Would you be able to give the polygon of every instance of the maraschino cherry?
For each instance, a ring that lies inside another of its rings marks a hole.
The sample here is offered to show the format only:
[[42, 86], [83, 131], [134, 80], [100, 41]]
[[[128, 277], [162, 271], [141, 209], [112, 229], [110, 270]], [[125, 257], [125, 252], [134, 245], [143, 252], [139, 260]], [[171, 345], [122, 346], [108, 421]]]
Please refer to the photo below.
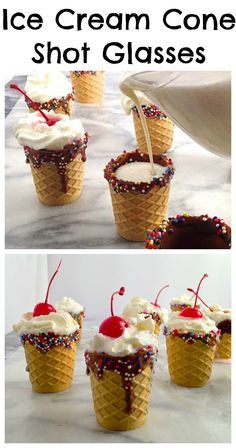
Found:
[[51, 115], [47, 114], [41, 110], [37, 103], [32, 100], [26, 93], [26, 92], [21, 89], [18, 85], [14, 84], [10, 84], [10, 88], [14, 89], [18, 91], [23, 94], [30, 104], [33, 109], [37, 111], [42, 115], [45, 120], [47, 125], [50, 126], [56, 125], [54, 124], [62, 119], [58, 115], [57, 116], [53, 117]]
[[163, 290], [170, 286], [171, 285], [166, 285], [162, 287], [158, 292], [156, 297], [155, 302], [152, 302], [150, 303], [156, 307], [159, 307], [160, 309], [160, 305], [157, 303], [160, 295]]
[[119, 316], [115, 316], [113, 310], [113, 305], [114, 295], [116, 294], [120, 295], [124, 295], [125, 289], [124, 287], [121, 287], [119, 291], [115, 291], [112, 295], [111, 298], [111, 316], [103, 321], [100, 326], [99, 329], [99, 333], [112, 338], [116, 338], [120, 337], [123, 333], [125, 328], [129, 326], [127, 321], [121, 317]]
[[52, 276], [49, 283], [47, 290], [45, 301], [37, 304], [36, 305], [33, 312], [33, 317], [37, 317], [43, 315], [47, 315], [51, 313], [52, 312], [56, 313], [56, 310], [52, 305], [48, 303], [48, 299], [50, 287], [55, 277], [58, 272], [62, 262], [62, 260], [60, 260], [59, 264], [56, 270]]
[[191, 318], [202, 318], [203, 316], [203, 314], [201, 312], [197, 307], [197, 302], [198, 298], [201, 300], [199, 296], [199, 292], [201, 284], [204, 279], [208, 277], [208, 274], [204, 274], [202, 278], [200, 280], [196, 292], [191, 289], [192, 288], [187, 288], [188, 291], [192, 292], [195, 296], [195, 298], [194, 307], [188, 307], [183, 310], [179, 315], [179, 316]]

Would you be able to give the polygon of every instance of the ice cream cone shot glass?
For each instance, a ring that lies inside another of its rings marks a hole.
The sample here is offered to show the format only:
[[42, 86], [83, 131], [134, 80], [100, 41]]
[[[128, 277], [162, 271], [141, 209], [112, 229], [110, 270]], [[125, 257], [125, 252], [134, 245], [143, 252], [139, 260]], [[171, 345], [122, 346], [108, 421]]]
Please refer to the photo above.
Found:
[[[67, 115], [62, 115], [44, 111], [40, 109], [36, 103], [29, 98], [30, 103], [37, 111], [20, 120], [15, 127], [15, 135], [18, 143], [24, 147], [24, 152], [26, 157], [26, 161], [30, 166], [38, 199], [43, 203], [47, 205], [62, 205], [70, 203], [77, 199], [80, 195], [82, 191], [84, 172], [84, 163], [86, 160], [86, 155], [85, 151], [87, 146], [88, 136], [83, 127], [79, 119], [70, 120]], [[16, 89], [28, 97], [18, 86], [12, 85], [10, 86]]]
[[[26, 94], [38, 105], [39, 109], [47, 111], [52, 111], [55, 113], [71, 115], [74, 96], [71, 82], [62, 72], [54, 70], [49, 71], [40, 71], [28, 76], [25, 87]], [[25, 100], [30, 112], [34, 112], [34, 108], [26, 96]]]
[[63, 391], [69, 388], [73, 381], [74, 371], [74, 367], [77, 345], [80, 335], [79, 325], [75, 321], [68, 313], [62, 311], [58, 312], [48, 301], [49, 292], [51, 284], [60, 267], [60, 262], [49, 283], [46, 295], [45, 302], [41, 302], [36, 305], [33, 312], [25, 313], [19, 323], [13, 326], [13, 330], [20, 336], [22, 344], [24, 347], [29, 377], [34, 392], [43, 393], [54, 393]]
[[108, 182], [110, 191], [114, 215], [118, 233], [126, 240], [135, 241], [145, 241], [147, 231], [153, 223], [160, 223], [166, 218], [169, 196], [170, 182], [174, 174], [174, 169], [172, 160], [164, 156], [153, 155], [154, 164], [150, 164], [149, 156], [136, 150], [131, 152], [125, 152], [109, 162], [104, 171], [104, 176]]
[[71, 71], [71, 79], [75, 96], [76, 101], [80, 103], [99, 103], [102, 101], [104, 89], [104, 83], [105, 75], [104, 71]]
[[219, 343], [216, 349], [216, 359], [227, 360], [231, 359], [231, 310], [222, 308], [220, 305], [211, 305], [210, 308], [205, 311], [206, 315], [214, 321], [217, 327], [221, 331], [220, 336]]
[[114, 315], [113, 310], [113, 302], [114, 294], [124, 295], [124, 287], [111, 296], [111, 316], [104, 320], [99, 327], [99, 333], [95, 335], [89, 343], [85, 356], [87, 371], [90, 377], [94, 407], [97, 421], [104, 428], [115, 431], [125, 431], [135, 429], [141, 426], [145, 423], [147, 417], [150, 397], [152, 373], [154, 363], [157, 352], [157, 339], [152, 331], [135, 326], [129, 324], [124, 318]]
[[65, 297], [59, 301], [55, 303], [55, 307], [57, 311], [61, 311], [68, 312], [74, 320], [78, 323], [80, 330], [80, 340], [81, 340], [83, 324], [84, 319], [85, 315], [85, 310], [83, 306], [79, 303], [71, 298], [67, 297]]
[[202, 313], [195, 305], [198, 299], [202, 300], [199, 296], [199, 291], [202, 280], [208, 276], [204, 274], [195, 293], [192, 289], [187, 289], [196, 294], [194, 306], [185, 308], [181, 313], [171, 313], [165, 327], [164, 333], [166, 337], [167, 354], [169, 374], [172, 382], [180, 386], [197, 388], [205, 386], [208, 382], [211, 376], [216, 347], [218, 342], [220, 332], [213, 321]]

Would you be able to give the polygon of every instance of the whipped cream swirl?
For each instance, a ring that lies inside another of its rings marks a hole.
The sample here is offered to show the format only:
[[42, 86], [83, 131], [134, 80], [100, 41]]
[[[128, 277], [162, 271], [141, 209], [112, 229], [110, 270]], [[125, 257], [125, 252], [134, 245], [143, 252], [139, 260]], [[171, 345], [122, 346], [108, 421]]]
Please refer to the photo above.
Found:
[[53, 126], [48, 126], [40, 112], [31, 113], [25, 118], [20, 119], [14, 129], [16, 139], [20, 145], [27, 146], [36, 150], [44, 149], [57, 150], [63, 149], [65, 145], [72, 143], [78, 139], [83, 139], [85, 136], [85, 131], [80, 120], [78, 119], [70, 119], [66, 114], [56, 114], [52, 111], [49, 112], [45, 111], [46, 114], [55, 117], [61, 117]]
[[167, 321], [168, 313], [166, 309], [159, 307], [157, 307], [141, 297], [134, 297], [131, 301], [124, 309], [122, 315], [127, 321], [136, 324], [137, 321], [145, 319], [148, 315], [148, 314], [152, 315], [154, 313], [158, 315], [160, 319], [160, 323], [164, 323]]
[[171, 299], [170, 304], [171, 305], [185, 305], [183, 304], [189, 305], [193, 305], [195, 300], [194, 297], [191, 297], [187, 295], [184, 294], [176, 298]]
[[226, 320], [231, 320], [231, 310], [229, 309], [225, 309], [218, 305], [212, 305], [209, 307], [213, 310], [212, 311], [208, 310], [210, 309], [204, 310], [204, 314], [214, 321], [217, 324]]
[[150, 321], [148, 324], [144, 321], [144, 328], [140, 321], [138, 326], [131, 326], [126, 328], [121, 336], [117, 338], [112, 338], [104, 335], [100, 333], [96, 334], [89, 342], [87, 349], [88, 352], [92, 352], [103, 353], [113, 356], [125, 356], [129, 354], [133, 354], [137, 353], [141, 349], [147, 347], [151, 347], [154, 352], [156, 352], [158, 347], [157, 337], [153, 334], [153, 330], [149, 330], [145, 328], [145, 325], [150, 326]]
[[28, 76], [26, 81], [25, 90], [28, 96], [33, 100], [39, 103], [43, 103], [51, 100], [55, 98], [59, 99], [68, 95], [72, 93], [72, 85], [68, 78], [61, 72], [54, 70], [48, 71], [38, 72], [32, 75]]
[[67, 297], [64, 297], [59, 301], [55, 303], [55, 306], [56, 310], [61, 311], [62, 311], [74, 314], [79, 314], [84, 311], [84, 310], [83, 306], [71, 298]]
[[167, 322], [165, 325], [166, 331], [167, 329], [167, 334], [172, 332], [173, 330], [177, 330], [180, 332], [194, 332], [200, 334], [210, 333], [212, 331], [217, 333], [218, 330], [216, 326], [214, 321], [205, 315], [201, 318], [190, 318], [181, 316], [177, 313], [171, 313]]
[[73, 333], [77, 330], [79, 330], [79, 326], [77, 322], [72, 318], [70, 314], [62, 311], [58, 312], [53, 312], [47, 315], [43, 315], [34, 317], [32, 312], [28, 312], [23, 315], [20, 322], [17, 324], [13, 325], [13, 330], [20, 336], [27, 334], [36, 334], [47, 333], [52, 332], [59, 335], [68, 335]]

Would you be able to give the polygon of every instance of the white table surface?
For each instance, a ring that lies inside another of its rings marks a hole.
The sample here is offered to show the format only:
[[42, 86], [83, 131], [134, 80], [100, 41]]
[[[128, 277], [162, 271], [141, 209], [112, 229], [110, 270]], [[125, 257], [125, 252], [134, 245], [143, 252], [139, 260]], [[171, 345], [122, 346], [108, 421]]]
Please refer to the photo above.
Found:
[[[136, 146], [132, 118], [125, 115], [120, 104], [121, 95], [118, 86], [120, 73], [106, 73], [106, 79], [104, 100], [102, 105], [74, 105], [74, 117], [80, 117], [90, 136], [88, 148], [84, 186], [82, 194], [78, 201], [68, 205], [57, 207], [49, 207], [40, 203], [36, 196], [29, 166], [25, 164], [24, 150], [18, 146], [13, 134], [13, 127], [21, 117], [28, 113], [23, 99], [19, 100], [6, 118], [6, 248], [54, 248], [58, 249], [101, 248], [115, 249], [126, 248], [138, 248], [143, 249], [143, 244], [126, 241], [119, 237], [116, 231], [107, 181], [103, 177], [103, 169], [110, 159], [125, 150], [133, 150]], [[230, 225], [230, 162], [210, 153], [196, 144], [176, 127], [173, 147], [174, 151], [169, 155], [173, 158], [176, 168], [176, 173], [173, 180], [169, 204], [168, 215], [172, 216], [177, 213], [187, 212], [191, 214], [198, 214], [207, 213], [211, 216], [218, 215]], [[7, 91], [7, 96], [9, 104], [14, 93]]]
[[32, 392], [25, 366], [24, 351], [22, 347], [17, 348], [18, 340], [14, 335], [8, 336], [6, 367], [6, 442], [25, 443], [33, 442], [42, 443], [70, 442], [119, 443], [160, 442], [183, 443], [187, 442], [212, 443], [230, 443], [230, 373], [231, 367], [229, 363], [215, 363], [210, 383], [205, 388], [189, 389], [175, 385], [170, 382], [167, 367], [164, 336], [160, 336], [160, 344], [158, 361], [154, 373], [149, 414], [146, 424], [138, 429], [126, 432], [111, 432], [100, 427], [96, 422], [92, 401], [89, 378], [85, 372], [85, 365], [83, 355], [87, 340], [96, 332], [97, 326], [95, 322], [85, 321], [83, 337], [77, 355], [76, 367], [74, 383], [70, 389], [61, 393], [44, 395]]

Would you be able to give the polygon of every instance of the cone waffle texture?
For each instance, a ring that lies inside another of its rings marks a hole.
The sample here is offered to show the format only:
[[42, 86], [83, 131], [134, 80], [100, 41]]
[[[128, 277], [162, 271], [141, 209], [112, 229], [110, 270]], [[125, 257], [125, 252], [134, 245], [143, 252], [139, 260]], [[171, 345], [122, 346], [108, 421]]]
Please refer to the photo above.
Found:
[[31, 162], [30, 163], [32, 173], [36, 191], [39, 199], [42, 203], [49, 205], [62, 205], [70, 203], [76, 200], [80, 196], [82, 189], [84, 174], [84, 163], [81, 158], [81, 154], [78, 154], [77, 157], [66, 166], [67, 186], [67, 191], [66, 193], [62, 191], [62, 187], [61, 178], [57, 171], [57, 166], [52, 164], [43, 162], [39, 168], [35, 168]]
[[[173, 140], [173, 135], [174, 125], [169, 118], [164, 119], [156, 118], [146, 118], [146, 122], [148, 127], [152, 148], [153, 154], [162, 154], [171, 148]], [[145, 137], [141, 121], [139, 117], [136, 112], [132, 111], [133, 118], [135, 130], [136, 138], [139, 149], [143, 152], [147, 153], [148, 151]]]
[[122, 385], [122, 381], [121, 376], [116, 373], [109, 371], [103, 373], [103, 378], [97, 380], [93, 372], [90, 372], [90, 378], [94, 405], [97, 421], [100, 425], [107, 429], [121, 431], [131, 430], [142, 426], [145, 422], [148, 410], [150, 395], [152, 370], [148, 365], [143, 372], [134, 377], [132, 381], [133, 387], [133, 408], [130, 414], [126, 412], [126, 404], [125, 391]]
[[225, 359], [231, 359], [231, 334], [225, 333], [220, 337], [220, 339], [219, 343], [216, 349], [216, 358]]
[[160, 323], [159, 322], [155, 322], [154, 333], [156, 335], [158, 335], [160, 331]]
[[215, 345], [210, 347], [205, 343], [198, 341], [192, 344], [187, 343], [177, 336], [167, 336], [166, 339], [169, 372], [172, 382], [178, 385], [189, 387], [202, 387], [207, 383], [211, 375], [213, 362], [215, 354]]
[[75, 98], [77, 102], [84, 103], [96, 103], [101, 101], [102, 99], [104, 87], [104, 76], [105, 76], [104, 72], [99, 72], [99, 71], [94, 74], [82, 74], [78, 76], [72, 72], [71, 75], [71, 79], [74, 90]]
[[53, 393], [62, 391], [69, 388], [72, 384], [74, 372], [74, 366], [76, 351], [76, 343], [71, 343], [71, 348], [59, 347], [54, 348], [45, 353], [42, 353], [34, 346], [26, 342], [25, 345], [25, 354], [32, 388], [35, 392], [42, 393]]
[[[68, 105], [68, 115], [66, 112], [64, 108], [59, 106], [60, 107], [58, 107], [54, 109], [52, 109], [55, 114], [65, 114], [70, 116], [72, 115], [73, 105], [73, 101], [74, 100], [70, 99]], [[34, 109], [30, 107], [29, 108], [28, 107], [29, 111], [30, 112], [35, 112], [35, 109]]]
[[124, 239], [132, 241], [145, 241], [146, 237], [146, 233], [148, 229], [153, 228], [161, 223], [166, 217], [169, 195], [170, 185], [159, 188], [158, 186], [151, 189], [149, 193], [143, 194], [137, 192], [121, 193], [115, 193], [110, 185], [110, 190], [117, 231]]

